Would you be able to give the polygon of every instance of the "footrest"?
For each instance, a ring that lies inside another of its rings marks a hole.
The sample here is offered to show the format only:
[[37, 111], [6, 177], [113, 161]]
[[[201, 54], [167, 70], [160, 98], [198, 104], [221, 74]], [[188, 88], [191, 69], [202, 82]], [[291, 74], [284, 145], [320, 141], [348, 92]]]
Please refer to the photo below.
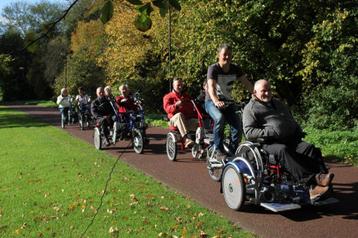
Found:
[[260, 203], [261, 206], [266, 208], [266, 209], [270, 210], [274, 212], [278, 212], [290, 210], [300, 209], [302, 207], [298, 204], [292, 203]]

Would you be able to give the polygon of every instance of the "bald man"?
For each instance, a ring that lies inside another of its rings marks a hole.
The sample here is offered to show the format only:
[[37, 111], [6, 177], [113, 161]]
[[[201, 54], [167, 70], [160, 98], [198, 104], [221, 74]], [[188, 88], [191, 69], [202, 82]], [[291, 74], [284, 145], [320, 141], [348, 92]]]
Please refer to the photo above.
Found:
[[243, 127], [246, 139], [254, 141], [260, 138], [264, 140], [263, 149], [277, 158], [288, 173], [290, 173], [294, 180], [305, 183], [311, 187], [310, 192], [311, 199], [315, 199], [327, 192], [334, 176], [332, 173], [329, 173], [323, 161], [322, 155], [320, 150], [312, 145], [302, 140], [304, 136], [303, 130], [290, 113], [288, 107], [272, 96], [270, 84], [267, 80], [258, 80], [255, 84], [252, 98], [245, 108], [243, 114]]
[[115, 114], [114, 110], [109, 100], [105, 97], [105, 93], [103, 88], [102, 87], [98, 87], [96, 91], [97, 97], [92, 103], [91, 106], [91, 112], [93, 116], [99, 123], [103, 124], [104, 132], [106, 140], [106, 144], [110, 146], [109, 133], [108, 127], [112, 127], [113, 126], [113, 122], [112, 118]]

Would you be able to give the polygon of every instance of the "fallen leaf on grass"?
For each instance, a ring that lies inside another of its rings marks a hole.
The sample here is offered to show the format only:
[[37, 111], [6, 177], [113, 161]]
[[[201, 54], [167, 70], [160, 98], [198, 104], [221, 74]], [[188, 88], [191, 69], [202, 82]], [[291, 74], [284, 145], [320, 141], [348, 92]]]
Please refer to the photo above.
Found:
[[162, 206], [161, 205], [160, 210], [164, 211], [168, 211], [170, 209], [168, 207]]
[[110, 227], [108, 232], [110, 232], [108, 233], [112, 236], [110, 237], [118, 237], [119, 235], [119, 229], [116, 227]]

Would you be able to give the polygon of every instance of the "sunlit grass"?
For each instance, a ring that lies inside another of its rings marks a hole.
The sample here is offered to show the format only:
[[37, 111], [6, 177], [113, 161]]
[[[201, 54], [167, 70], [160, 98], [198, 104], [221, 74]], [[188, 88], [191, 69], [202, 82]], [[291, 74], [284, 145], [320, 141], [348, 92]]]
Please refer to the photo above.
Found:
[[[116, 159], [101, 151], [97, 151], [90, 145], [71, 136], [63, 130], [31, 120], [22, 113], [0, 107], [1, 126], [0, 131], [0, 168], [2, 172], [0, 183], [0, 237], [80, 237], [96, 212], [108, 175]], [[209, 236], [230, 237], [253, 237], [227, 220], [200, 206], [188, 198], [183, 196], [164, 186], [158, 182], [122, 162], [118, 161], [113, 173], [104, 202], [93, 224], [84, 237], [170, 237], [175, 236], [182, 237], [199, 237], [201, 233]]]
[[323, 155], [326, 157], [358, 166], [358, 129], [348, 131], [339, 131], [319, 130], [311, 128], [306, 128], [305, 130], [308, 134], [305, 139], [310, 142], [321, 148]]

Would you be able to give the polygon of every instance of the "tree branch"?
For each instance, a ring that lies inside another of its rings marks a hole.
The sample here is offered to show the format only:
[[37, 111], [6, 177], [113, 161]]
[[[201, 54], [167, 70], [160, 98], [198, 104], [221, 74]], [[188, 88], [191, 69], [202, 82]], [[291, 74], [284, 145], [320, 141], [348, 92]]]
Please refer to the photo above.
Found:
[[69, 12], [76, 3], [80, 1], [81, 0], [74, 0], [70, 6], [65, 10], [64, 9], [64, 14], [55, 21], [51, 23], [49, 28], [48, 28], [46, 32], [45, 32], [41, 35], [27, 44], [22, 50], [22, 51], [26, 49], [41, 39], [45, 37], [54, 29], [57, 24], [67, 16]]

